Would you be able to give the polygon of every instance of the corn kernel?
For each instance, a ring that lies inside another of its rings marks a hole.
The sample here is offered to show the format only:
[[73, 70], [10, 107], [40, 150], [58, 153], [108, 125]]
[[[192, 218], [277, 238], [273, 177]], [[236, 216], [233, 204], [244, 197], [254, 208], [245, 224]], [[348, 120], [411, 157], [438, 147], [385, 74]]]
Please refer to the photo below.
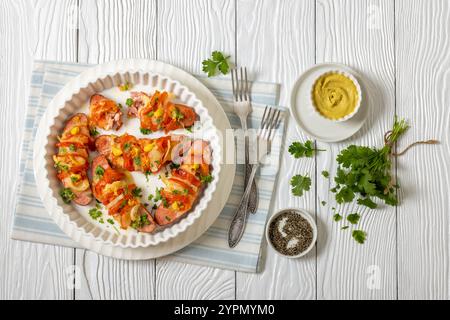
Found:
[[155, 111], [154, 116], [158, 118], [162, 117], [164, 112], [163, 108], [159, 108]]
[[78, 134], [80, 132], [80, 128], [78, 127], [73, 127], [70, 131], [71, 134], [74, 135]]
[[114, 156], [118, 156], [122, 155], [122, 151], [121, 149], [116, 147], [112, 147], [112, 152]]
[[179, 207], [178, 202], [174, 202], [171, 207], [172, 207], [173, 210], [179, 210]]
[[144, 146], [144, 152], [149, 152], [153, 149], [155, 145], [154, 143], [151, 143]]

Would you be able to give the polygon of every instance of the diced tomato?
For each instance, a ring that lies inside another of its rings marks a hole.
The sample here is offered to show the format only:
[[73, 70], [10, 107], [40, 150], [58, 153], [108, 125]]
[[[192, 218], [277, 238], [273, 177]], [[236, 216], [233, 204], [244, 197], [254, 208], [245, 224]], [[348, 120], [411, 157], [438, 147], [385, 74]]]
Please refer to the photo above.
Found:
[[194, 175], [181, 169], [175, 169], [173, 170], [172, 171], [172, 176], [181, 180], [185, 180], [186, 181], [190, 184], [196, 187], [198, 187], [201, 185], [201, 181]]
[[103, 180], [107, 183], [111, 183], [117, 181], [119, 181], [124, 178], [124, 174], [123, 173], [113, 169], [112, 169], [109, 168], [105, 170], [103, 176]]

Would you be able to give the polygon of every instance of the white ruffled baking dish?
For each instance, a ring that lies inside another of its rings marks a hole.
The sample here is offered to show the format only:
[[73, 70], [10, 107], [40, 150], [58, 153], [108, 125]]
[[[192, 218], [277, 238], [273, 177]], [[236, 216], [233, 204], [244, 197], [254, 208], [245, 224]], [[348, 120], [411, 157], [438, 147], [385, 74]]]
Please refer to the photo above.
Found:
[[[52, 218], [67, 235], [76, 241], [89, 238], [100, 244], [116, 245], [125, 248], [147, 247], [161, 243], [175, 237], [184, 231], [199, 218], [209, 202], [219, 180], [221, 153], [221, 146], [217, 130], [214, 125], [213, 120], [200, 100], [186, 86], [159, 73], [165, 70], [157, 70], [162, 64], [154, 61], [133, 59], [116, 61], [93, 67], [85, 71], [68, 83], [52, 100], [41, 120], [36, 136], [34, 147], [34, 166], [36, 182], [43, 203]], [[75, 206], [64, 204], [58, 194], [61, 184], [56, 175], [56, 171], [53, 166], [52, 156], [56, 153], [57, 136], [61, 134], [66, 121], [71, 115], [80, 111], [94, 92], [101, 92], [117, 86], [126, 82], [134, 84], [149, 86], [155, 90], [164, 90], [173, 93], [179, 102], [194, 108], [200, 119], [199, 131], [204, 139], [209, 140], [212, 150], [212, 182], [207, 185], [201, 197], [192, 210], [183, 217], [172, 224], [152, 234], [133, 232], [116, 232], [112, 229], [105, 228], [80, 213]], [[165, 68], [175, 68], [169, 65], [164, 65]]]

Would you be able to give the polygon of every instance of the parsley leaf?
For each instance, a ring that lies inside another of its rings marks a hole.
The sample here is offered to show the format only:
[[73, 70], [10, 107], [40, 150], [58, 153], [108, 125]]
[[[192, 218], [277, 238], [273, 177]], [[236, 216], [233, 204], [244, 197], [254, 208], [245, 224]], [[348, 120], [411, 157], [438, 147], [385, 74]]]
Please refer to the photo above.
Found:
[[76, 197], [72, 190], [68, 188], [63, 188], [59, 193], [59, 194], [64, 202], [64, 203], [68, 204]]
[[147, 135], [153, 132], [149, 129], [141, 128], [140, 127], [140, 132], [145, 135]]
[[213, 51], [215, 52], [212, 52], [211, 58], [203, 61], [202, 64], [203, 68], [201, 69], [206, 73], [207, 73], [209, 78], [210, 77], [215, 76], [218, 70], [224, 75], [228, 73], [230, 68], [228, 60], [229, 56], [224, 57], [223, 53], [222, 53], [218, 51]]
[[210, 183], [213, 179], [214, 178], [210, 175], [205, 175], [207, 176], [201, 176], [200, 179], [202, 183]]
[[323, 177], [328, 178], [329, 176], [329, 172], [325, 170], [323, 171], [321, 172], [323, 173], [321, 173]]
[[333, 220], [336, 222], [338, 222], [342, 220], [344, 218], [338, 213], [337, 213], [333, 215]]
[[361, 205], [368, 207], [371, 209], [375, 209], [377, 206], [377, 204], [369, 198], [365, 198], [363, 199], [361, 198], [357, 200], [357, 202], [360, 206]]
[[315, 149], [314, 144], [313, 146], [313, 141], [309, 140], [304, 143], [298, 142], [294, 142], [290, 145], [288, 150], [290, 154], [294, 156], [296, 159], [306, 157], [313, 157], [314, 153], [317, 151], [325, 151], [323, 150]]
[[358, 223], [360, 219], [360, 215], [357, 213], [352, 213], [354, 214], [349, 214], [347, 217], [347, 221], [354, 225], [358, 224]]
[[303, 195], [304, 191], [309, 191], [310, 189], [311, 184], [311, 180], [309, 177], [300, 175], [296, 175], [291, 178], [290, 183], [292, 190], [293, 195], [301, 197]]
[[90, 135], [94, 137], [98, 135], [99, 133], [96, 127], [92, 127], [89, 129]]
[[95, 170], [95, 174], [99, 176], [103, 176], [104, 175], [104, 171], [105, 171], [103, 167], [99, 166], [97, 166]]
[[347, 187], [343, 187], [336, 195], [336, 201], [340, 204], [344, 203], [345, 202], [351, 202], [354, 198], [355, 197], [354, 193], [351, 189]]
[[365, 242], [367, 233], [361, 230], [353, 230], [352, 232], [352, 236], [356, 242], [360, 243], [358, 244], [363, 244]]
[[129, 108], [132, 104], [133, 106], [133, 99], [132, 98], [128, 98], [126, 101], [126, 104]]
[[100, 210], [96, 208], [93, 208], [88, 211], [90, 212], [88, 212], [92, 219], [97, 220], [102, 216], [102, 211], [100, 211]]
[[142, 189], [140, 188], [136, 188], [131, 191], [131, 192], [133, 196], [137, 198], [142, 196]]

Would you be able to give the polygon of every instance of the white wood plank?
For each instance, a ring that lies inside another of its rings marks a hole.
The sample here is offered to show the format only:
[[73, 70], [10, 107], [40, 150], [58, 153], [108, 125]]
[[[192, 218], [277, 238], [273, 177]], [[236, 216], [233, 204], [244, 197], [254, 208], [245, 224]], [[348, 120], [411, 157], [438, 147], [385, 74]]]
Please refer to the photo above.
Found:
[[[395, 111], [394, 74], [394, 8], [392, 0], [378, 1], [318, 0], [316, 14], [317, 62], [340, 62], [355, 68], [362, 74], [367, 88], [367, 103], [361, 106], [370, 109], [369, 117], [360, 132], [348, 140], [340, 143], [326, 144], [321, 143], [319, 147], [324, 147], [329, 151], [320, 153], [318, 157], [318, 207], [321, 230], [318, 241], [318, 277], [317, 281], [318, 299], [396, 299], [396, 223], [395, 208], [383, 205], [373, 211], [355, 204], [337, 205], [333, 194], [329, 191], [334, 185], [334, 178], [336, 170], [336, 156], [344, 148], [352, 144], [382, 147], [383, 143], [383, 134], [391, 127]], [[351, 229], [343, 231], [339, 228], [346, 223], [339, 224], [332, 221], [332, 207], [336, 207], [337, 211], [344, 215], [357, 212], [363, 216], [356, 229], [363, 229], [369, 234], [365, 245], [358, 245], [351, 237]], [[321, 176], [322, 170], [329, 170], [331, 179], [326, 179]], [[327, 201], [327, 206], [321, 206], [320, 201]], [[379, 280], [379, 284], [370, 280]]]
[[[156, 45], [156, 1], [133, 0], [121, 1], [80, 1], [79, 62], [100, 63], [112, 60], [126, 58], [142, 58], [155, 59]], [[123, 261], [112, 259], [84, 250], [77, 250], [76, 264], [82, 268], [83, 276], [80, 289], [76, 291], [76, 299], [153, 299], [155, 294], [154, 290], [155, 284], [155, 261]]]
[[401, 204], [398, 208], [398, 245], [399, 299], [449, 299], [449, 293], [449, 246], [448, 242], [450, 202], [448, 192], [450, 185], [449, 165], [450, 151], [449, 135], [450, 119], [450, 40], [449, 36], [450, 26], [450, 1], [402, 1], [396, 2], [397, 112], [399, 116], [408, 118], [412, 128], [398, 146], [399, 150], [417, 140], [436, 138], [442, 142], [439, 146], [418, 146], [398, 159], [398, 172], [399, 182], [402, 187], [400, 196]]
[[67, 24], [67, 8], [77, 1], [60, 1], [56, 4], [48, 1], [40, 1], [34, 4], [28, 1], [1, 1], [0, 6], [0, 37], [2, 45], [0, 49], [0, 107], [2, 114], [0, 118], [0, 134], [2, 138], [0, 146], [0, 203], [2, 203], [0, 233], [0, 299], [71, 299], [74, 291], [68, 287], [66, 269], [73, 264], [73, 249], [10, 240], [10, 234], [14, 210], [19, 170], [19, 158], [26, 106], [28, 101], [29, 87], [33, 57], [51, 59], [73, 60], [75, 55], [75, 30]]
[[[234, 1], [225, 0], [213, 1], [204, 0], [188, 1], [158, 1], [158, 59], [175, 65], [195, 74], [201, 74], [201, 62], [210, 55], [212, 51], [217, 50], [232, 54], [234, 50], [234, 20]], [[158, 299], [234, 299], [234, 285], [235, 277], [234, 272], [199, 266], [171, 262], [158, 258], [156, 266], [156, 295]]]
[[[314, 1], [275, 1], [263, 0], [259, 1], [237, 0], [237, 58], [239, 65], [246, 66], [250, 71], [252, 79], [281, 83], [280, 104], [284, 106], [290, 106], [290, 90], [296, 80], [303, 70], [314, 64]], [[316, 265], [315, 250], [304, 259], [290, 260], [277, 255], [269, 248], [263, 272], [256, 274], [237, 273], [237, 299], [314, 299], [316, 295], [315, 284], [316, 277], [315, 272]], [[283, 152], [278, 181], [274, 196], [273, 205], [274, 211], [286, 207], [293, 207], [304, 208], [315, 216], [315, 159], [296, 160], [291, 157], [287, 151], [289, 144], [294, 141], [305, 141], [307, 137], [299, 131], [292, 119], [288, 119], [288, 126], [286, 134], [286, 146]], [[289, 180], [296, 174], [308, 174], [313, 182], [310, 191], [300, 198], [292, 196], [289, 186]]]

